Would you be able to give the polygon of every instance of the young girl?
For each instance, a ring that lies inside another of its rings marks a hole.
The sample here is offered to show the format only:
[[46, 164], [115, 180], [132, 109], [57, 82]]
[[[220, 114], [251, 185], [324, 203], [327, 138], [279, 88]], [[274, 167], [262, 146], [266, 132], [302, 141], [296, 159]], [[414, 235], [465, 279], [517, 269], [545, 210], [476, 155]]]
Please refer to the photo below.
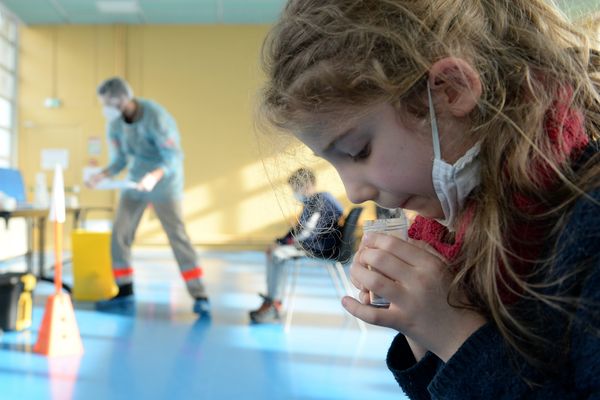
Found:
[[[399, 330], [386, 359], [398, 383], [411, 398], [478, 399], [540, 399], [597, 398], [600, 394], [600, 289], [600, 158], [598, 148], [600, 107], [597, 53], [591, 50], [589, 40], [545, 0], [290, 0], [265, 43], [264, 58], [267, 81], [262, 100], [264, 115], [274, 126], [291, 132], [338, 170], [353, 203], [373, 200], [383, 207], [411, 209], [419, 214], [410, 229], [408, 242], [378, 233], [365, 236], [351, 268], [352, 279], [361, 292], [360, 301], [345, 297], [342, 304], [350, 313], [367, 322]], [[368, 305], [368, 291], [373, 291], [392, 302], [387, 310]]]

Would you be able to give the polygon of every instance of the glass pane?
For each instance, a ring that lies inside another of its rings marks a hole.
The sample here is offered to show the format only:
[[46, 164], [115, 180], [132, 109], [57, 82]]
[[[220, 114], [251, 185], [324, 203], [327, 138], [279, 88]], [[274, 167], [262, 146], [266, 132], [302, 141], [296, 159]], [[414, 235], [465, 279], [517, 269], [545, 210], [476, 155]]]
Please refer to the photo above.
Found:
[[0, 35], [1, 35], [7, 38], [14, 43], [16, 41], [17, 31], [16, 21], [12, 18], [4, 13], [3, 14], [0, 9]]
[[17, 25], [14, 20], [10, 19], [7, 23], [7, 35], [10, 41], [14, 43], [16, 42], [17, 36]]
[[9, 159], [7, 159], [0, 157], [0, 167], [10, 167], [10, 164]]
[[10, 70], [14, 70], [15, 64], [15, 51], [14, 46], [11, 45], [4, 37], [0, 37], [0, 64]]
[[0, 127], [9, 128], [12, 126], [11, 123], [12, 119], [11, 117], [12, 111], [12, 107], [9, 101], [5, 100], [7, 99], [0, 98]]
[[0, 69], [0, 95], [9, 98], [14, 98], [14, 75], [8, 72], [3, 69]]
[[9, 70], [13, 71], [15, 70], [16, 62], [15, 50], [15, 46], [11, 45], [10, 44], [7, 48], [7, 55], [6, 66]]
[[0, 158], [4, 157], [8, 159], [11, 153], [11, 134], [8, 130], [0, 129]]

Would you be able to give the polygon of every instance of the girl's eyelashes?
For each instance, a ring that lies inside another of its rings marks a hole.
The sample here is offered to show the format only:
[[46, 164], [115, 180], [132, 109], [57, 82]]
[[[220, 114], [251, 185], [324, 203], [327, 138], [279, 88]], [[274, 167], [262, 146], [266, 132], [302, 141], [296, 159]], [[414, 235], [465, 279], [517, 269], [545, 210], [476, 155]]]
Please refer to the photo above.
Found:
[[365, 159], [369, 157], [371, 151], [371, 147], [370, 143], [367, 143], [359, 152], [353, 155], [349, 154], [350, 158], [355, 162], [358, 162]]

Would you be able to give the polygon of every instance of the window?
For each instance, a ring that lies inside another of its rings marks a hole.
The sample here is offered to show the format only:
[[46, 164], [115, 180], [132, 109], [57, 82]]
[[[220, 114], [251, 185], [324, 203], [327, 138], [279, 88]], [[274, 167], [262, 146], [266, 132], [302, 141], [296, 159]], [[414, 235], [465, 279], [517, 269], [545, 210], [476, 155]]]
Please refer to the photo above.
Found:
[[11, 132], [0, 128], [0, 159], [4, 159], [8, 160], [10, 158], [11, 148]]
[[0, 65], [7, 69], [11, 71], [15, 69], [15, 50], [14, 45], [9, 42], [6, 38], [0, 36]]
[[14, 90], [14, 75], [1, 68], [0, 69], [0, 97], [8, 98], [9, 100], [13, 96]]
[[11, 102], [5, 99], [0, 97], [0, 128], [6, 128], [10, 129], [12, 125], [12, 106]]
[[15, 116], [16, 104], [16, 70], [18, 51], [18, 28], [17, 19], [0, 5], [0, 167], [14, 166], [16, 162], [15, 146], [16, 142], [16, 120]]

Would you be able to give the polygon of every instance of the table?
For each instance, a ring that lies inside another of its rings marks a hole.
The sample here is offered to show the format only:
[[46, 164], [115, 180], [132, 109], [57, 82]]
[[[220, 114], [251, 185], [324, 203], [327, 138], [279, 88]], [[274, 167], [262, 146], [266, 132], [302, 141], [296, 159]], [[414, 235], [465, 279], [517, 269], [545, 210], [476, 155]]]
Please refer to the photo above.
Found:
[[[49, 208], [34, 208], [28, 207], [26, 208], [18, 208], [12, 211], [0, 210], [0, 218], [4, 218], [6, 226], [11, 218], [25, 218], [27, 221], [27, 247], [26, 260], [28, 272], [36, 276], [39, 280], [53, 282], [53, 278], [45, 275], [45, 256], [46, 234], [46, 223], [49, 216]], [[83, 210], [80, 208], [67, 207], [66, 214], [73, 214], [73, 224], [74, 228], [78, 227], [81, 214]], [[36, 250], [34, 244], [33, 235], [36, 228], [38, 232], [37, 250], [38, 254], [38, 272], [34, 271], [33, 258], [33, 254]], [[63, 283], [63, 287], [70, 292], [71, 288]]]

